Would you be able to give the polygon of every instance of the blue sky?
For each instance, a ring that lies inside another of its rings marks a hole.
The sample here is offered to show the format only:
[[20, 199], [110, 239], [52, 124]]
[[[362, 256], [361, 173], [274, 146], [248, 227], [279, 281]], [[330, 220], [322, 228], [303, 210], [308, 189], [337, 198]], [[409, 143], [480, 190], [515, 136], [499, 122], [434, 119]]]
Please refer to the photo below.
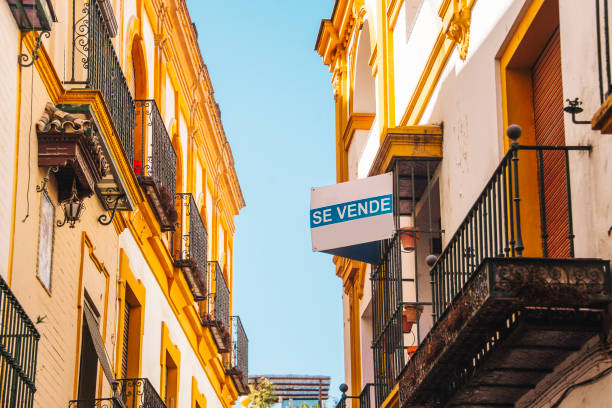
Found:
[[335, 276], [331, 256], [312, 252], [309, 227], [310, 187], [335, 183], [334, 109], [329, 70], [314, 50], [320, 20], [331, 15], [333, 0], [282, 0], [250, 1], [188, 0], [187, 4], [197, 28], [203, 57], [210, 73], [225, 130], [233, 151], [238, 175], [247, 205], [236, 219], [237, 229], [235, 240], [234, 312], [240, 315], [249, 339], [249, 374], [294, 374], [327, 375], [332, 376], [331, 397], [339, 396], [338, 386], [344, 379], [341, 297], [341, 281]]

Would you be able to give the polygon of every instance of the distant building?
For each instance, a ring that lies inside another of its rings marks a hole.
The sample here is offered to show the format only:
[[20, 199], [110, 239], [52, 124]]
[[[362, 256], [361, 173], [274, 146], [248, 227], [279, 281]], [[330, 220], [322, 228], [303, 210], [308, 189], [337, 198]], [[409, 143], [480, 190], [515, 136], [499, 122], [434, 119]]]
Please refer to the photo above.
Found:
[[234, 279], [234, 218], [245, 205], [209, 76], [196, 40], [196, 33], [184, 1], [54, 0], [0, 0], [0, 46], [4, 55], [0, 62], [0, 132], [0, 276], [0, 407], [231, 407], [239, 396], [247, 393], [247, 339], [239, 318], [232, 315], [232, 288]]
[[612, 391], [610, 313], [612, 290], [609, 260], [612, 256], [612, 174], [610, 33], [608, 0], [336, 0], [331, 18], [322, 20], [315, 48], [331, 71], [335, 103], [337, 182], [342, 182], [389, 172], [394, 174], [396, 236], [380, 243], [381, 263], [370, 265], [335, 256], [336, 274], [342, 279], [347, 396], [340, 404], [363, 407], [591, 407], [608, 405]]

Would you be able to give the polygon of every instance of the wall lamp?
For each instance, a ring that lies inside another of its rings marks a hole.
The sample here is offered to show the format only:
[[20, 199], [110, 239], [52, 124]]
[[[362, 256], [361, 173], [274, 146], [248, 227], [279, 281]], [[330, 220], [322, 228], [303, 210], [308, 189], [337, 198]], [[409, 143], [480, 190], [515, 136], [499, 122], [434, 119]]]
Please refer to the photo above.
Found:
[[47, 38], [50, 36], [51, 24], [57, 21], [51, 0], [7, 0], [10, 9], [18, 26], [21, 31], [42, 31], [42, 33], [36, 37], [36, 44], [32, 54], [31, 58], [26, 54], [19, 54], [18, 59], [19, 65], [23, 67], [30, 67], [38, 58], [38, 52], [42, 44], [42, 40], [43, 36]]
[[589, 121], [576, 120], [576, 115], [584, 111], [581, 106], [583, 102], [578, 98], [572, 99], [568, 99], [565, 101], [569, 104], [562, 109], [567, 113], [570, 113], [572, 117], [572, 122], [576, 124], [591, 124], [591, 122]]
[[72, 191], [72, 195], [67, 199], [61, 202], [63, 208], [64, 214], [64, 220], [61, 221], [57, 220], [57, 226], [61, 227], [68, 222], [70, 228], [74, 228], [74, 224], [79, 221], [82, 211], [84, 207], [83, 201], [78, 197], [76, 186], [76, 178], [73, 182]]
[[21, 31], [47, 31], [51, 30], [51, 23], [57, 21], [51, 0], [7, 0], [10, 8], [18, 26]]

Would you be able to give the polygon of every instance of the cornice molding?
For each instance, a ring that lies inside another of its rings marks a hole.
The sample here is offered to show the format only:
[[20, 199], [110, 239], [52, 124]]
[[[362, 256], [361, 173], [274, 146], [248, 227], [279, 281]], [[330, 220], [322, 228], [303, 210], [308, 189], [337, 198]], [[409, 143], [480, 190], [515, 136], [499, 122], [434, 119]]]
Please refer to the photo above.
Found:
[[[232, 207], [236, 215], [245, 205], [244, 198], [234, 166], [233, 155], [228, 145], [225, 131], [223, 127], [219, 108], [214, 98], [213, 89], [209, 74], [201, 54], [188, 9], [182, 0], [168, 0], [161, 3], [157, 2], [155, 10], [160, 10], [163, 14], [159, 24], [159, 31], [155, 38], [161, 47], [172, 72], [177, 80], [186, 107], [188, 123], [195, 124], [199, 122], [198, 118], [207, 118], [210, 125], [210, 132], [202, 131], [206, 136], [205, 147], [215, 146], [217, 153], [230, 159], [226, 161], [227, 172], [233, 173], [229, 179], [233, 182], [228, 186], [231, 193]], [[195, 109], [191, 109], [195, 100], [204, 102], [195, 104]]]
[[365, 12], [365, 8], [363, 5], [363, 0], [337, 0], [331, 18], [322, 20], [320, 26], [319, 31], [315, 45], [315, 49], [323, 59], [324, 64], [331, 67], [339, 56], [347, 47], [351, 36], [357, 21]]
[[371, 129], [374, 120], [376, 115], [372, 113], [352, 113], [349, 118], [348, 122], [343, 134], [342, 141], [344, 149], [347, 150], [349, 149], [353, 136], [356, 130], [367, 130]]
[[388, 129], [384, 132], [383, 139], [372, 165], [369, 175], [371, 176], [381, 174], [387, 172], [394, 160], [401, 157], [422, 158], [442, 158], [442, 131], [441, 127], [434, 125], [428, 125], [424, 126], [409, 126], [392, 128]]

